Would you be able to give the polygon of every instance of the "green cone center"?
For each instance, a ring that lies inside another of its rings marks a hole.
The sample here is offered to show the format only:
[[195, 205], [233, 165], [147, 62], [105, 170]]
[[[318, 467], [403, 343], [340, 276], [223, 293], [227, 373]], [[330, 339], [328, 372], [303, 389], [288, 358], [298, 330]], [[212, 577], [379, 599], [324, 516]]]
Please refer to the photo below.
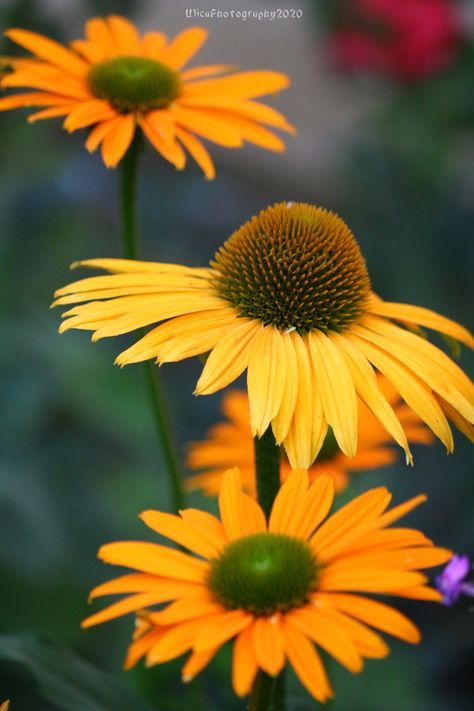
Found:
[[358, 245], [350, 230], [340, 217], [322, 208], [300, 203], [280, 203], [266, 209], [239, 228], [217, 252], [211, 265], [215, 269], [214, 287], [218, 295], [236, 308], [240, 315], [255, 319], [284, 331], [296, 331], [302, 335], [314, 330], [342, 332], [363, 313], [370, 291], [369, 275]]
[[317, 564], [309, 545], [305, 541], [285, 535], [269, 533], [259, 533], [236, 540], [229, 544], [218, 559], [212, 561], [208, 583], [217, 600], [229, 610], [243, 609], [257, 616], [267, 616], [279, 611], [286, 611], [306, 603], [317, 579]]
[[119, 112], [124, 113], [135, 111], [144, 111], [166, 107], [178, 96], [180, 88], [179, 76], [174, 70], [159, 62], [145, 57], [123, 56], [94, 65], [89, 72], [88, 79], [91, 90], [96, 97], [109, 101]]

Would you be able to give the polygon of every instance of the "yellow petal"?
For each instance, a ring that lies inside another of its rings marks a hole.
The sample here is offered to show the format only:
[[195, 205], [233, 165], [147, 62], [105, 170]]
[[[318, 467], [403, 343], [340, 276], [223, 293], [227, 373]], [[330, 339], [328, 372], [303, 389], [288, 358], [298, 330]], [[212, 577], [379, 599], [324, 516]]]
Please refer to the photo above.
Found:
[[250, 412], [250, 424], [253, 436], [262, 436], [280, 409], [285, 389], [287, 365], [285, 359], [285, 351], [279, 331], [271, 326], [261, 326], [254, 336], [249, 356], [247, 376], [247, 382]]
[[260, 326], [259, 322], [248, 319], [239, 319], [227, 335], [223, 337], [210, 354], [196, 386], [195, 395], [211, 394], [233, 382], [243, 371], [248, 365], [250, 348], [253, 339]]
[[313, 332], [308, 334], [308, 340], [314, 365], [314, 370], [326, 421], [333, 429], [335, 437], [342, 451], [349, 457], [354, 457], [357, 449], [357, 434], [358, 412], [356, 400], [356, 394], [353, 379], [337, 344], [321, 332]]

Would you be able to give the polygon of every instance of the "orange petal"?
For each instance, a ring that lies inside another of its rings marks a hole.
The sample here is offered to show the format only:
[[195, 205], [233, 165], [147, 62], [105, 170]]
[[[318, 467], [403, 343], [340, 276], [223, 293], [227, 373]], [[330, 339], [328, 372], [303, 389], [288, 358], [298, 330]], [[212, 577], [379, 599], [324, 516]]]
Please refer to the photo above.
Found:
[[253, 634], [252, 636], [254, 653], [257, 665], [270, 675], [275, 676], [281, 671], [285, 663], [285, 658], [283, 646], [283, 638], [280, 626], [280, 618], [277, 614], [269, 617], [260, 617], [255, 620], [252, 626]]
[[270, 71], [250, 71], [246, 72], [242, 72], [221, 78], [199, 81], [194, 82], [185, 86], [183, 92], [183, 97], [210, 95], [215, 96], [223, 96], [231, 98], [251, 98], [273, 93], [281, 90], [287, 88], [290, 82], [288, 77], [281, 73]]
[[102, 157], [107, 168], [115, 168], [128, 149], [133, 139], [135, 131], [135, 119], [133, 115], [124, 115], [116, 119], [113, 127], [106, 134], [102, 142]]
[[319, 701], [324, 703], [329, 698], [334, 695], [329, 680], [319, 655], [316, 651], [313, 645], [304, 634], [299, 631], [288, 619], [285, 619], [283, 632], [284, 638], [285, 652], [297, 675], [302, 683], [311, 695]]
[[70, 113], [64, 124], [64, 128], [70, 132], [89, 126], [94, 123], [105, 121], [118, 116], [116, 110], [105, 101], [98, 99], [92, 99], [92, 100], [79, 104], [75, 110]]
[[231, 126], [224, 120], [211, 115], [202, 111], [183, 108], [177, 104], [171, 107], [171, 112], [177, 125], [184, 129], [196, 134], [217, 144], [229, 148], [238, 148], [242, 146], [242, 141], [239, 131]]
[[365, 597], [346, 594], [331, 594], [331, 601], [338, 610], [351, 616], [376, 628], [410, 643], [417, 644], [420, 640], [420, 633], [417, 627], [403, 614], [391, 607], [380, 602]]
[[163, 51], [160, 60], [175, 69], [180, 69], [196, 54], [207, 39], [208, 33], [207, 29], [196, 27], [188, 28], [177, 35]]
[[346, 545], [346, 539], [354, 539], [364, 532], [378, 517], [386, 508], [392, 497], [385, 487], [377, 487], [357, 497], [341, 508], [326, 521], [316, 532], [311, 540], [313, 546], [319, 558], [325, 560], [334, 555]]
[[190, 153], [205, 175], [206, 179], [211, 180], [214, 178], [216, 173], [214, 164], [207, 150], [200, 140], [190, 133], [181, 129], [176, 126], [176, 136]]
[[215, 546], [209, 544], [208, 540], [199, 535], [199, 531], [184, 520], [178, 516], [154, 510], [149, 510], [140, 514], [140, 517], [151, 529], [164, 536], [187, 548], [193, 552], [206, 558], [210, 558], [214, 556], [216, 552]]
[[86, 618], [81, 624], [84, 629], [110, 620], [141, 609], [148, 606], [163, 602], [166, 598], [159, 592], [155, 593], [154, 592], [131, 595], [126, 598], [121, 600]]
[[240, 698], [250, 693], [258, 668], [253, 647], [253, 626], [249, 625], [237, 635], [233, 647], [232, 670], [232, 685], [235, 692]]
[[222, 606], [212, 600], [209, 592], [203, 587], [199, 597], [195, 596], [188, 598], [178, 600], [170, 604], [162, 610], [155, 613], [151, 613], [150, 618], [154, 624], [166, 626], [184, 622], [192, 619], [208, 617], [215, 614], [222, 614], [223, 610]]
[[[158, 640], [149, 650], [147, 656], [147, 665], [150, 666], [154, 664], [162, 663], [178, 657], [192, 647], [197, 636], [203, 629], [205, 630], [210, 621], [215, 619], [214, 617], [202, 618], [200, 617], [165, 629], [164, 633]], [[205, 651], [210, 651], [212, 647], [208, 647]], [[220, 619], [220, 614], [217, 619]]]
[[241, 489], [240, 474], [238, 468], [235, 468], [226, 472], [223, 479], [219, 495], [219, 508], [222, 522], [229, 541], [248, 535], [264, 531], [266, 530], [266, 526], [265, 517], [259, 505], [247, 495], [243, 494]]
[[305, 635], [331, 655], [351, 672], [356, 673], [362, 670], [363, 662], [360, 653], [347, 631], [320, 614], [316, 607], [309, 605], [290, 611], [286, 618]]
[[292, 472], [280, 488], [275, 498], [270, 516], [268, 530], [273, 533], [278, 533], [289, 534], [292, 527], [292, 523], [295, 512], [298, 512], [299, 504], [306, 493], [308, 488], [308, 475], [305, 470], [299, 469]]
[[141, 45], [138, 33], [136, 27], [128, 20], [121, 16], [115, 15], [111, 15], [105, 18], [114, 44], [117, 55], [122, 56], [139, 55], [141, 52]]
[[167, 38], [165, 34], [160, 32], [152, 31], [144, 34], [142, 41], [142, 52], [144, 55], [156, 60], [160, 59], [162, 55], [162, 51], [166, 44]]
[[198, 634], [195, 641], [194, 646], [194, 651], [205, 651], [215, 647], [219, 647], [251, 624], [253, 620], [253, 616], [241, 610], [234, 610], [223, 613], [218, 616], [206, 621], [204, 626]]
[[159, 112], [152, 112], [141, 117], [139, 121], [141, 127], [145, 135], [156, 150], [167, 160], [175, 166], [177, 170], [181, 170], [185, 167], [186, 161], [185, 153], [177, 142], [172, 134], [164, 132], [167, 125], [162, 124], [161, 129], [158, 121], [159, 117], [155, 115]]
[[83, 60], [60, 44], [42, 35], [27, 30], [17, 29], [10, 29], [5, 32], [5, 35], [14, 42], [25, 48], [40, 58], [50, 63], [68, 73], [76, 77], [83, 77], [89, 69], [89, 65]]
[[123, 566], [166, 577], [193, 582], [202, 582], [208, 570], [208, 564], [179, 551], [168, 548], [157, 544], [145, 542], [116, 542], [104, 545], [99, 549], [98, 557], [106, 563]]
[[213, 649], [202, 652], [192, 652], [182, 669], [182, 679], [183, 683], [189, 683], [199, 673], [206, 667], [218, 651], [218, 647]]

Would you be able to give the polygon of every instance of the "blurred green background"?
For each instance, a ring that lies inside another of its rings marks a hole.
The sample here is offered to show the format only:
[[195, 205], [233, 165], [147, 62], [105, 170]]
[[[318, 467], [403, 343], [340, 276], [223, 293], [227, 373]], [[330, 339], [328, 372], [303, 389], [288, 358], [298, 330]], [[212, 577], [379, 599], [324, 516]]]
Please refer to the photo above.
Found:
[[[0, 430], [0, 700], [11, 698], [11, 711], [142, 711], [184, 709], [245, 709], [229, 689], [229, 655], [226, 650], [189, 688], [179, 684], [179, 662], [123, 673], [121, 666], [133, 623], [131, 617], [81, 632], [80, 621], [88, 614], [87, 591], [114, 573], [96, 561], [97, 547], [108, 540], [152, 538], [136, 515], [145, 508], [169, 509], [169, 496], [149, 413], [143, 370], [137, 365], [120, 370], [112, 365], [115, 356], [131, 339], [112, 339], [92, 346], [86, 333], [74, 332], [58, 337], [59, 312], [49, 310], [53, 290], [69, 281], [68, 264], [83, 257], [120, 256], [116, 198], [116, 172], [106, 170], [98, 156], [86, 153], [80, 132], [69, 137], [55, 120], [28, 125], [21, 110], [0, 115], [1, 394], [3, 403]], [[196, 63], [223, 62], [249, 69], [268, 68], [287, 72], [293, 80], [291, 89], [268, 101], [286, 114], [300, 132], [282, 156], [247, 147], [237, 152], [211, 146], [219, 176], [207, 183], [194, 165], [179, 174], [149, 148], [142, 162], [140, 218], [143, 258], [203, 266], [233, 230], [262, 207], [280, 200], [308, 201], [335, 210], [348, 222], [361, 244], [377, 292], [384, 298], [428, 306], [469, 326], [472, 302], [474, 189], [474, 61], [469, 36], [464, 39], [450, 67], [415, 84], [335, 70], [324, 53], [329, 29], [318, 2], [297, 2], [303, 19], [272, 21], [202, 21], [212, 32]], [[392, 654], [384, 661], [369, 661], [362, 675], [354, 676], [329, 664], [338, 697], [330, 708], [339, 711], [462, 711], [472, 708], [473, 616], [465, 599], [453, 609], [415, 602], [399, 604], [423, 630], [423, 642], [416, 648], [391, 640]], [[393, 490], [395, 502], [425, 490], [430, 501], [409, 519], [438, 543], [472, 555], [472, 459], [468, 443], [456, 434], [455, 454], [447, 458], [440, 443], [428, 448], [415, 447], [415, 469], [407, 469], [402, 461], [385, 471], [356, 475], [352, 494], [383, 482]], [[172, 34], [193, 23], [184, 16], [191, 0], [158, 2], [123, 0], [0, 0], [0, 28], [23, 26], [66, 42], [82, 35], [83, 22], [92, 15], [123, 12], [144, 30], [159, 28]], [[201, 367], [196, 358], [162, 369], [181, 457], [187, 441], [199, 438], [218, 417], [219, 396], [194, 399], [192, 392]], [[289, 709], [298, 711], [317, 707], [292, 678]], [[241, 8], [232, 0], [200, 3], [195, 7]], [[215, 509], [215, 503], [193, 494], [191, 505]], [[469, 27], [469, 3], [456, 3], [464, 14], [463, 27]], [[271, 10], [280, 4], [253, 1], [252, 7]], [[2, 39], [0, 54], [13, 53], [12, 44]], [[460, 364], [467, 370], [473, 362], [464, 351]]]

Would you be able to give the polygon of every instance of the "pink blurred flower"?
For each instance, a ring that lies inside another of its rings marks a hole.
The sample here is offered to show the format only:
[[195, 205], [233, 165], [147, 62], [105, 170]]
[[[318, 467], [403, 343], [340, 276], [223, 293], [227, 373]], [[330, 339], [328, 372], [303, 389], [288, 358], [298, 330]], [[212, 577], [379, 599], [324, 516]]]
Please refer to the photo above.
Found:
[[374, 71], [408, 81], [420, 80], [447, 67], [453, 60], [461, 43], [462, 33], [456, 3], [451, 0], [350, 0], [343, 3], [343, 11], [333, 32], [329, 45], [330, 54], [337, 64], [345, 69]]

